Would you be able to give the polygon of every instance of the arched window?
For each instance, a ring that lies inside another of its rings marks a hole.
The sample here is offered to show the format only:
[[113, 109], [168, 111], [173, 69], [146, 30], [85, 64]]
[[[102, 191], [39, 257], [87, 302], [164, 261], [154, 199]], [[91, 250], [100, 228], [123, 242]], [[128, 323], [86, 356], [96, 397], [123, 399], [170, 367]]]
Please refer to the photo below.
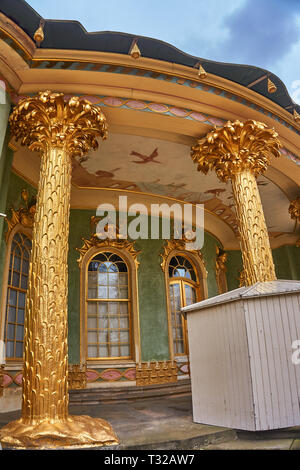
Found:
[[197, 293], [198, 289], [198, 282], [196, 270], [191, 262], [187, 257], [178, 254], [170, 259], [169, 266], [169, 282], [170, 304], [171, 323], [173, 342], [173, 352], [175, 356], [188, 354], [188, 345], [186, 319], [182, 316], [180, 308], [189, 305], [198, 301], [198, 297]]
[[127, 264], [120, 256], [115, 253], [106, 251], [98, 253], [92, 257], [88, 264], [87, 271], [86, 304], [86, 332], [87, 336], [86, 340], [87, 348], [86, 355], [87, 359], [131, 359], [133, 354], [132, 349], [131, 326], [131, 298], [129, 272]]
[[6, 348], [6, 358], [20, 360], [23, 356], [24, 327], [25, 305], [25, 298], [27, 289], [29, 268], [29, 264], [31, 248], [31, 241], [29, 237], [23, 233], [17, 232], [13, 237], [11, 244], [9, 266], [7, 287], [4, 336]]

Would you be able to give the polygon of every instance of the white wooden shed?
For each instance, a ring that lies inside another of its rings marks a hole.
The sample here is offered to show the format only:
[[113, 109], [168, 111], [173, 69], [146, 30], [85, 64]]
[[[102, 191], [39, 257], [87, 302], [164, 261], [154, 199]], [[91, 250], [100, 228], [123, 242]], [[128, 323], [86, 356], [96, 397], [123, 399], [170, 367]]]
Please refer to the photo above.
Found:
[[293, 351], [292, 345], [295, 340], [300, 340], [300, 281], [289, 281], [280, 280], [264, 283], [258, 283], [250, 287], [243, 287], [189, 306], [181, 309], [187, 317], [192, 388], [193, 414], [194, 422], [247, 430], [267, 430], [300, 425], [300, 364], [293, 363], [292, 358]]

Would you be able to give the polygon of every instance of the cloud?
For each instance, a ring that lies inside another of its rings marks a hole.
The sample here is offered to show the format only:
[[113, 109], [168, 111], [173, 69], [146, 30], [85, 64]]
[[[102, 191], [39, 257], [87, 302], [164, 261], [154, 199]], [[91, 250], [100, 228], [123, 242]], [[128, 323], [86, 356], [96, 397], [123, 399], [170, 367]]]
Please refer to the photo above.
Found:
[[299, 0], [248, 0], [241, 8], [237, 10], [229, 17], [225, 19], [224, 26], [229, 29], [229, 35], [222, 48], [223, 59], [229, 60], [236, 63], [241, 62], [268, 68], [291, 51], [292, 47], [300, 38], [300, 29], [297, 23], [297, 16], [300, 15], [300, 4]]

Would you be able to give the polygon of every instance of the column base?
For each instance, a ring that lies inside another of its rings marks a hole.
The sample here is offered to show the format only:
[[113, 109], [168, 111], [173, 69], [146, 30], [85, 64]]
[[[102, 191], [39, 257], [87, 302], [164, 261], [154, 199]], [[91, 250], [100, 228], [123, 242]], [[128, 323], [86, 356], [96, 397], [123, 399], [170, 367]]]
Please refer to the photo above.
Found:
[[65, 420], [52, 423], [49, 421], [44, 421], [38, 424], [26, 424], [20, 419], [12, 422], [0, 429], [0, 441], [3, 448], [28, 449], [44, 449], [67, 448], [71, 447], [76, 448], [109, 446], [112, 445], [118, 445], [119, 441], [110, 424], [105, 420], [98, 418], [92, 418], [89, 416], [69, 416]]

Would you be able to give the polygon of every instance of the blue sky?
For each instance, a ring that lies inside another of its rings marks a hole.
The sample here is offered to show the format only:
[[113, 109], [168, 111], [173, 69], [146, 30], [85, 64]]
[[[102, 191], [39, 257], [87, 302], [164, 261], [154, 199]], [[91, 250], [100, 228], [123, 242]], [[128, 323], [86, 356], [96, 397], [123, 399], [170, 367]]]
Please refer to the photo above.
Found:
[[107, 1], [97, 0], [26, 0], [45, 19], [71, 19], [80, 21], [87, 31], [101, 31], [106, 30], [119, 31], [152, 37], [163, 40], [190, 54], [212, 60], [254, 65], [270, 70], [282, 79], [294, 100], [300, 103], [300, 0], [111, 0]]

